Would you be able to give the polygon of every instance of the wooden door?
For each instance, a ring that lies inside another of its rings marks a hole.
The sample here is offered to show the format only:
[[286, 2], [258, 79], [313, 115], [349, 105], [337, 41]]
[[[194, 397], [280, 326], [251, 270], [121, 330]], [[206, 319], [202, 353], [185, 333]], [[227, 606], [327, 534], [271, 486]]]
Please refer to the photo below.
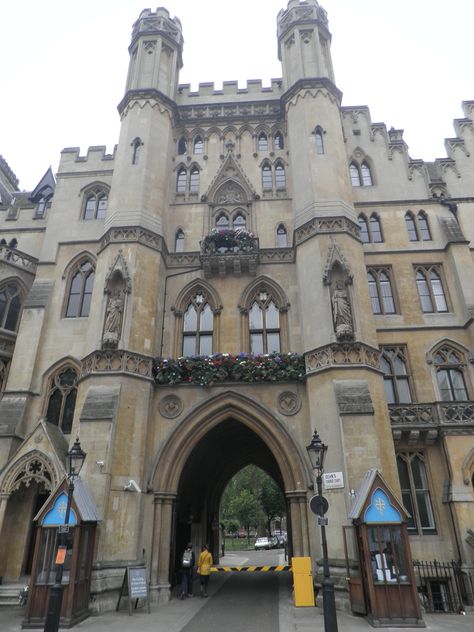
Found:
[[356, 527], [351, 526], [344, 526], [343, 531], [346, 566], [346, 579], [348, 586], [352, 613], [367, 615], [367, 609], [363, 578], [363, 574], [361, 571], [360, 554], [357, 539]]

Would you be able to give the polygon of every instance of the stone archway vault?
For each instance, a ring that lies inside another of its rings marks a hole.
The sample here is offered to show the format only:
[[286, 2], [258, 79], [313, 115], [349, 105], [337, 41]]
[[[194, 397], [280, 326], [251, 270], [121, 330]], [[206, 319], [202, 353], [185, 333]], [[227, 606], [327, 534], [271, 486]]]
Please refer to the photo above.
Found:
[[283, 424], [264, 407], [259, 403], [234, 391], [226, 391], [198, 406], [185, 417], [160, 448], [152, 465], [148, 480], [148, 488], [154, 490], [154, 517], [151, 571], [151, 589], [158, 592], [169, 591], [170, 553], [172, 530], [173, 509], [177, 496], [181, 474], [186, 463], [193, 451], [209, 432], [230, 418], [239, 422], [255, 433], [272, 454], [281, 474], [283, 489], [288, 502], [292, 532], [293, 555], [298, 556], [309, 556], [309, 537], [307, 503], [307, 492], [311, 479], [311, 474], [300, 447]]

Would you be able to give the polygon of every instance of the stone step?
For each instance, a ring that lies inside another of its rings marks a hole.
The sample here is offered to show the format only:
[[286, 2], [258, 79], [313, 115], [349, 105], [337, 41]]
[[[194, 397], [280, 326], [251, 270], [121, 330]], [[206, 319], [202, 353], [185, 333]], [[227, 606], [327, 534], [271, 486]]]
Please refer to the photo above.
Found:
[[24, 588], [24, 584], [2, 584], [0, 587], [0, 607], [7, 606], [18, 605], [18, 599], [20, 591]]

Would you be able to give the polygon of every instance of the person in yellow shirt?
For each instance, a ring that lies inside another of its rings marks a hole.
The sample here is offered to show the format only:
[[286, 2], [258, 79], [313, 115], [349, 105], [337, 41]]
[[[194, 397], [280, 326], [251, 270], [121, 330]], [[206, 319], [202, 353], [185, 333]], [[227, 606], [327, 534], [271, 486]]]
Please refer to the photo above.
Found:
[[209, 583], [210, 573], [210, 569], [213, 564], [213, 560], [212, 555], [209, 550], [209, 545], [205, 544], [203, 547], [198, 560], [198, 567], [197, 571], [199, 575], [200, 579], [200, 597], [208, 597], [207, 588]]

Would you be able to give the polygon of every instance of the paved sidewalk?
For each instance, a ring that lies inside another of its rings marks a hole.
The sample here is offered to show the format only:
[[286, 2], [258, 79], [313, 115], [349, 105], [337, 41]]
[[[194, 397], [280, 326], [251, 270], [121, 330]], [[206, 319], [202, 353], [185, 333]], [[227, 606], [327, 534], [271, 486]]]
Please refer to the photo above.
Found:
[[[218, 592], [229, 578], [230, 574], [216, 573], [212, 576], [209, 593], [211, 599], [205, 600], [194, 597], [182, 601], [175, 597], [167, 603], [159, 605], [151, 604], [151, 615], [147, 614], [146, 608], [137, 609], [130, 617], [126, 608], [118, 612], [112, 612], [90, 617], [72, 629], [78, 632], [180, 632], [202, 607], [212, 607], [212, 596]], [[279, 576], [279, 632], [324, 632], [324, 623], [321, 608], [295, 608], [292, 604], [292, 597], [286, 573]], [[425, 615], [426, 629], [430, 632], [474, 632], [474, 613], [469, 613], [465, 616], [457, 615]], [[20, 632], [24, 609], [17, 606], [0, 608], [0, 632]], [[339, 632], [366, 632], [373, 629], [364, 618], [352, 616], [338, 611], [338, 624]], [[246, 560], [230, 554], [221, 564], [234, 566], [244, 564]], [[259, 632], [258, 622], [253, 623], [246, 621], [243, 625], [242, 632]], [[383, 628], [388, 632], [400, 632], [400, 628]], [[421, 628], [404, 628], [404, 632], [419, 630]]]

